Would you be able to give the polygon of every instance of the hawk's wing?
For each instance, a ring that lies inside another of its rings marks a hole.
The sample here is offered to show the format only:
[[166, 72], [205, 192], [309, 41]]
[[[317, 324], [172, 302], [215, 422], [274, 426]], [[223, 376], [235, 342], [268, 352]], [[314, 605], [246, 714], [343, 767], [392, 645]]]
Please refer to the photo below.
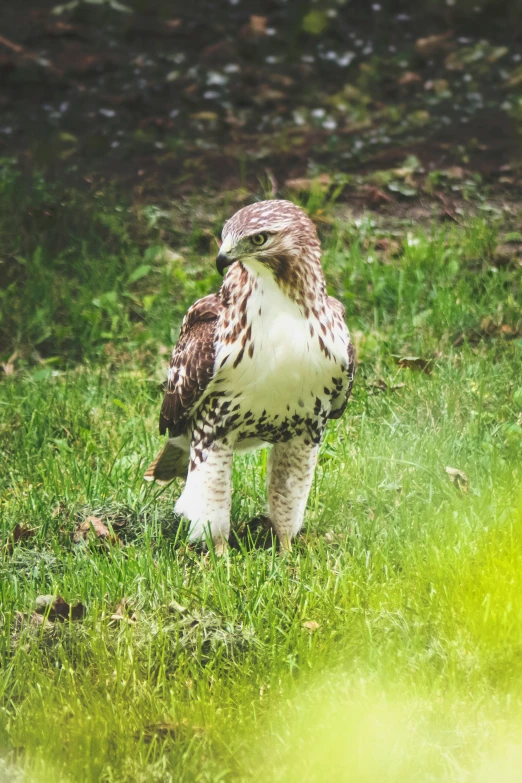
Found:
[[192, 411], [213, 376], [215, 353], [215, 332], [218, 318], [223, 306], [219, 295], [212, 294], [195, 302], [188, 311], [183, 321], [178, 341], [173, 351], [169, 369], [166, 391], [160, 414], [159, 425], [161, 435], [168, 430], [171, 438], [183, 434]]
[[[348, 344], [345, 371], [347, 382], [343, 396], [339, 398], [340, 406], [330, 411], [328, 419], [336, 419], [341, 417], [345, 409], [353, 387], [356, 368], [356, 356], [353, 344], [349, 340]], [[341, 302], [333, 297], [328, 297], [328, 302], [334, 314], [334, 317], [337, 322], [338, 328], [343, 328], [347, 330], [345, 322], [345, 308]]]

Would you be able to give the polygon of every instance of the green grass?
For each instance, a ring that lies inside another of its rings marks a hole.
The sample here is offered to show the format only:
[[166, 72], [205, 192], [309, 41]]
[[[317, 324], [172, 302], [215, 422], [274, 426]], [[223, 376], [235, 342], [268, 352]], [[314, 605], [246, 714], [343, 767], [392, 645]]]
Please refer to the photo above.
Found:
[[[186, 302], [217, 284], [211, 266], [212, 244], [178, 215], [177, 224], [144, 209], [117, 212], [112, 201], [80, 199], [66, 210], [83, 210], [77, 232], [41, 228], [37, 239], [13, 212], [11, 234], [3, 236], [2, 261], [9, 263], [19, 240], [30, 268], [44, 275], [33, 289], [18, 267], [3, 295], [3, 360], [16, 348], [15, 372], [0, 379], [0, 534], [4, 543], [0, 561], [0, 780], [17, 779], [17, 770], [38, 783], [118, 781], [516, 781], [521, 760], [522, 674], [522, 343], [519, 335], [521, 267], [494, 268], [493, 256], [500, 225], [475, 220], [454, 228], [402, 226], [398, 256], [384, 259], [372, 247], [379, 228], [340, 222], [325, 231], [325, 265], [332, 291], [343, 297], [359, 348], [360, 366], [353, 397], [344, 418], [327, 431], [308, 508], [305, 531], [290, 556], [246, 545], [220, 558], [188, 548], [171, 512], [178, 487], [156, 488], [142, 482], [143, 469], [159, 444], [156, 425], [165, 362], [156, 345], [170, 340]], [[235, 462], [233, 517], [238, 529], [263, 509], [263, 453]], [[82, 621], [40, 624], [30, 620], [37, 595], [55, 594], [87, 608]], [[91, 513], [113, 524], [122, 544], [73, 543], [73, 530]], [[431, 375], [397, 368], [393, 354], [436, 357]], [[31, 315], [36, 298], [46, 310], [47, 339], [38, 344]], [[114, 290], [120, 319], [104, 314], [92, 328], [100, 297]], [[467, 493], [451, 484], [446, 466], [464, 471], [470, 480]], [[123, 597], [136, 621], [119, 622], [109, 619]], [[34, 536], [8, 545], [16, 524], [35, 530]], [[88, 226], [113, 223], [111, 248], [104, 254], [107, 238]], [[164, 250], [165, 242], [186, 259], [173, 264]], [[128, 278], [144, 264], [153, 267], [131, 284]]]

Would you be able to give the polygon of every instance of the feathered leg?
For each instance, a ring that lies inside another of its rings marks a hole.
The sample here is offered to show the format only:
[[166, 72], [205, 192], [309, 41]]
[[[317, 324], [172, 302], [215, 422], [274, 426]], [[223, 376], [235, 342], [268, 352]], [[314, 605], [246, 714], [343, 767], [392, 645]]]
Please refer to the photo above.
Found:
[[267, 474], [269, 514], [276, 534], [283, 548], [291, 550], [291, 540], [298, 533], [302, 526], [308, 497], [312, 482], [317, 459], [318, 445], [305, 445], [301, 439], [294, 439], [288, 442], [274, 445], [270, 455]]
[[190, 464], [184, 489], [175, 506], [175, 511], [190, 521], [189, 540], [194, 541], [204, 539], [206, 535], [210, 534], [217, 549], [222, 550], [226, 544], [230, 531], [231, 496], [232, 452], [231, 448], [220, 441], [216, 441], [204, 449], [197, 443], [191, 445]]

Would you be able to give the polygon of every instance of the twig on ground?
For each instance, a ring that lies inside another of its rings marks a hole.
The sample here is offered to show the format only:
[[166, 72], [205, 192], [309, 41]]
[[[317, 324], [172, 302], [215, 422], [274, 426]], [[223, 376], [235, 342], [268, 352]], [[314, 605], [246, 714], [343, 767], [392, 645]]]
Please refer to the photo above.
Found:
[[0, 35], [0, 44], [14, 52], [23, 58], [34, 62], [58, 76], [63, 76], [63, 71], [55, 66], [52, 62], [32, 52], [28, 52], [24, 47]]

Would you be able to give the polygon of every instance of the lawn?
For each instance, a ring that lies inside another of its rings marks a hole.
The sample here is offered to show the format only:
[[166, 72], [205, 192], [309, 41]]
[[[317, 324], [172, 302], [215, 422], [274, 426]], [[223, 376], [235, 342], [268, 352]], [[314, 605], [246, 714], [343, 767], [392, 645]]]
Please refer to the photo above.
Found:
[[[1, 195], [0, 248], [7, 282], [1, 294], [0, 348], [6, 371], [0, 377], [0, 630], [0, 780], [44, 783], [150, 781], [518, 781], [522, 758], [522, 374], [521, 266], [496, 250], [521, 239], [501, 210], [463, 215], [459, 223], [384, 222], [367, 214], [354, 220], [339, 207], [309, 204], [321, 230], [329, 289], [343, 300], [360, 359], [357, 380], [345, 416], [327, 429], [304, 528], [292, 553], [282, 555], [270, 539], [249, 531], [247, 522], [264, 511], [264, 452], [235, 460], [233, 518], [239, 541], [223, 558], [188, 547], [172, 509], [180, 486], [156, 487], [142, 482], [143, 469], [158, 447], [157, 420], [168, 349], [188, 303], [220, 284], [211, 263], [220, 222], [238, 206], [231, 198], [206, 212], [160, 205], [130, 206], [117, 194], [56, 193], [45, 184], [6, 177]], [[36, 598], [61, 595], [77, 612], [57, 620]], [[96, 518], [91, 529], [78, 530], [88, 517]]]

